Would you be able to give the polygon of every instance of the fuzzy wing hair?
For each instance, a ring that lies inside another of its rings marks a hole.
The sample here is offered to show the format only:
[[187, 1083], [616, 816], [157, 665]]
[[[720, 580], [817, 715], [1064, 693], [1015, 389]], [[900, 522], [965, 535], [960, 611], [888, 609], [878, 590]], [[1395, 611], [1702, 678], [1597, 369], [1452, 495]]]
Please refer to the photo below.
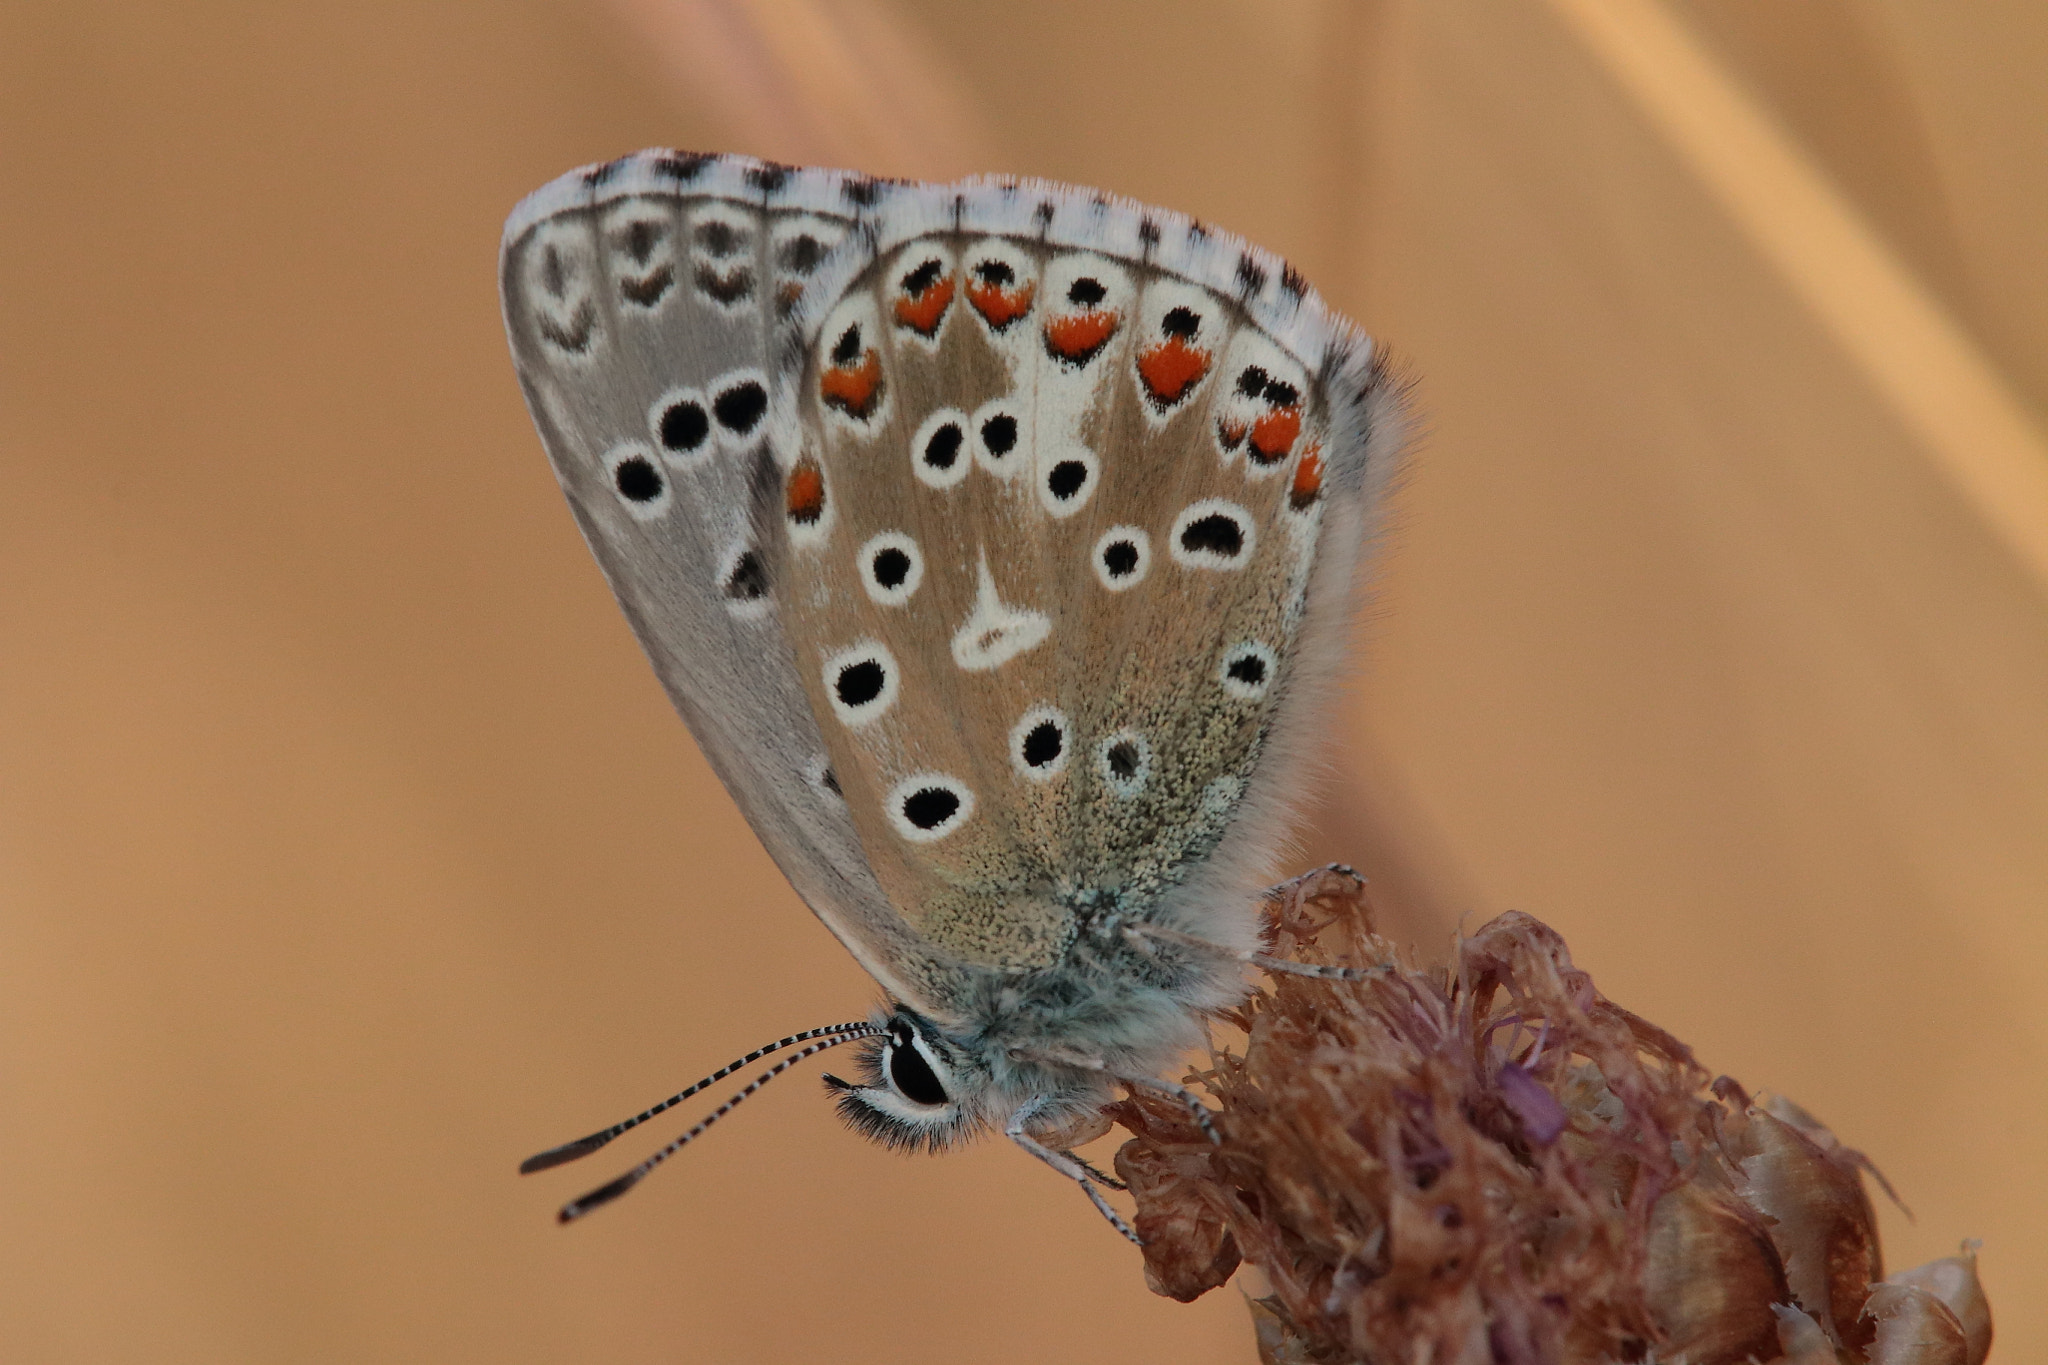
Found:
[[784, 553], [769, 355], [774, 330], [860, 210], [864, 179], [828, 171], [792, 171], [743, 158], [651, 152], [563, 176], [524, 201], [507, 222], [501, 256], [501, 290], [507, 331], [528, 407], [585, 537], [674, 704], [742, 812], [803, 898], [873, 976], [900, 998], [928, 1001], [947, 974], [897, 916], [869, 869], [792, 661], [776, 600]]

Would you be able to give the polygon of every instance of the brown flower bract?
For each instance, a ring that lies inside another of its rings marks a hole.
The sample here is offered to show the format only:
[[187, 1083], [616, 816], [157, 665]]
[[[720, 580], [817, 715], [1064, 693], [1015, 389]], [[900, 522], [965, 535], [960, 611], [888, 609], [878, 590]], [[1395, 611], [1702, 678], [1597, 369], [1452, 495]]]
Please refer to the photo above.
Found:
[[1690, 1365], [1779, 1360], [1819, 1341], [1849, 1360], [1906, 1365], [1982, 1361], [1990, 1329], [1971, 1261], [1873, 1297], [1881, 1272], [1873, 1215], [1859, 1178], [1869, 1164], [1789, 1103], [1757, 1104], [1725, 1077], [1713, 1085], [1679, 1040], [1600, 996], [1553, 929], [1522, 913], [1503, 915], [1461, 942], [1452, 968], [1425, 973], [1404, 965], [1373, 930], [1360, 881], [1335, 868], [1291, 882], [1268, 901], [1277, 954], [1308, 963], [1382, 967], [1367, 980], [1347, 982], [1277, 975], [1226, 1021], [1244, 1031], [1242, 1050], [1220, 1050], [1192, 1080], [1218, 1102], [1216, 1146], [1173, 1100], [1143, 1092], [1109, 1110], [1133, 1134], [1115, 1160], [1134, 1197], [1150, 1287], [1185, 1302], [1227, 1281], [1243, 1258], [1271, 1287], [1253, 1306], [1265, 1361], [1536, 1365], [1684, 1359]]

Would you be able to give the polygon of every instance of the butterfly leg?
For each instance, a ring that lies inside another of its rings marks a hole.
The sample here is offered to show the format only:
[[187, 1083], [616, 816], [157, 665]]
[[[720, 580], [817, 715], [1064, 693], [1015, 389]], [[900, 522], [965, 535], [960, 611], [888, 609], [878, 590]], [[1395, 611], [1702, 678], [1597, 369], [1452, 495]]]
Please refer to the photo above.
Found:
[[1151, 1077], [1118, 1077], [1126, 1087], [1147, 1089], [1179, 1101], [1185, 1108], [1212, 1145], [1222, 1146], [1222, 1139], [1214, 1124], [1212, 1112], [1196, 1094], [1185, 1086]]
[[1013, 1115], [1005, 1129], [1006, 1135], [1017, 1145], [1061, 1174], [1075, 1181], [1105, 1219], [1123, 1236], [1135, 1245], [1144, 1245], [1136, 1233], [1098, 1190], [1094, 1182], [1100, 1180], [1119, 1189], [1124, 1188], [1120, 1182], [1114, 1182], [1072, 1152], [1054, 1149], [1032, 1138], [1025, 1128], [1034, 1111], [1034, 1106], [1026, 1105]]

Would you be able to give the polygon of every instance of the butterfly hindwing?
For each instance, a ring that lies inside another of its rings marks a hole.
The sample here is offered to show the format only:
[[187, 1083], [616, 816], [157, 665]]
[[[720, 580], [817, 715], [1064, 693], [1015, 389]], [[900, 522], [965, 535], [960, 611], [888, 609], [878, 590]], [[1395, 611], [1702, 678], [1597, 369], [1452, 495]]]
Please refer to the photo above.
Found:
[[791, 658], [779, 611], [786, 552], [782, 481], [771, 428], [771, 339], [820, 264], [850, 229], [869, 182], [835, 172], [787, 170], [742, 158], [647, 153], [560, 179], [532, 196], [508, 222], [500, 272], [507, 328], [522, 385], [552, 462], [587, 539], [670, 696], [749, 821], [800, 893], [876, 977], [904, 996], [929, 996], [930, 966], [870, 873]]
[[1250, 845], [1270, 840], [1275, 791], [1259, 789], [1259, 757], [1300, 711], [1301, 632], [1313, 609], [1341, 616], [1354, 546], [1321, 554], [1326, 534], [1358, 539], [1369, 478], [1368, 424], [1387, 400], [1365, 339], [1330, 323], [1277, 263], [1207, 233], [1187, 220], [1041, 187], [992, 185], [906, 190], [806, 298], [788, 363], [801, 439], [785, 474], [792, 543], [785, 628], [869, 861], [886, 895], [918, 933], [947, 955], [1008, 970], [1049, 965], [1090, 910], [1169, 919], [1223, 942], [1247, 938], [1250, 922], [1186, 914], [1239, 860], [1213, 857], [1229, 834]]

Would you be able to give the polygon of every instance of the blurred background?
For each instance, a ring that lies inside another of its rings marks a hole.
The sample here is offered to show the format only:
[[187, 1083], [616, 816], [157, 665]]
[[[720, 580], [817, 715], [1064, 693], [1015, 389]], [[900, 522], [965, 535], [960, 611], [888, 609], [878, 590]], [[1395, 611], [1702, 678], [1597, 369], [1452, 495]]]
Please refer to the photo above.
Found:
[[937, 1161], [885, 1154], [839, 1129], [812, 1073], [786, 1080], [627, 1201], [567, 1230], [552, 1211], [694, 1116], [567, 1173], [515, 1179], [518, 1158], [626, 1114], [761, 1041], [864, 1010], [873, 988], [785, 887], [672, 716], [556, 492], [506, 359], [493, 276], [501, 219], [521, 195], [570, 167], [659, 143], [934, 178], [994, 169], [1079, 181], [1197, 214], [1286, 254], [1412, 370], [1429, 427], [1399, 500], [1352, 696], [1333, 722], [1335, 782], [1296, 862], [1341, 855], [1365, 868], [1395, 929], [1436, 956], [1457, 926], [1520, 907], [1557, 924], [1605, 992], [1689, 1040], [1708, 1067], [1798, 1099], [1875, 1160], [1916, 1215], [1883, 1208], [1889, 1262], [1908, 1266], [1979, 1237], [2004, 1360], [2048, 1355], [2048, 1009], [2048, 265], [2048, 10], [2030, 0], [1008, 0], [469, 0], [311, 5], [10, 1], [0, 11], [0, 1355], [11, 1361], [1219, 1361], [1253, 1358], [1234, 1291], [1183, 1308], [1145, 1292], [1137, 1260], [1068, 1187], [996, 1141]]

